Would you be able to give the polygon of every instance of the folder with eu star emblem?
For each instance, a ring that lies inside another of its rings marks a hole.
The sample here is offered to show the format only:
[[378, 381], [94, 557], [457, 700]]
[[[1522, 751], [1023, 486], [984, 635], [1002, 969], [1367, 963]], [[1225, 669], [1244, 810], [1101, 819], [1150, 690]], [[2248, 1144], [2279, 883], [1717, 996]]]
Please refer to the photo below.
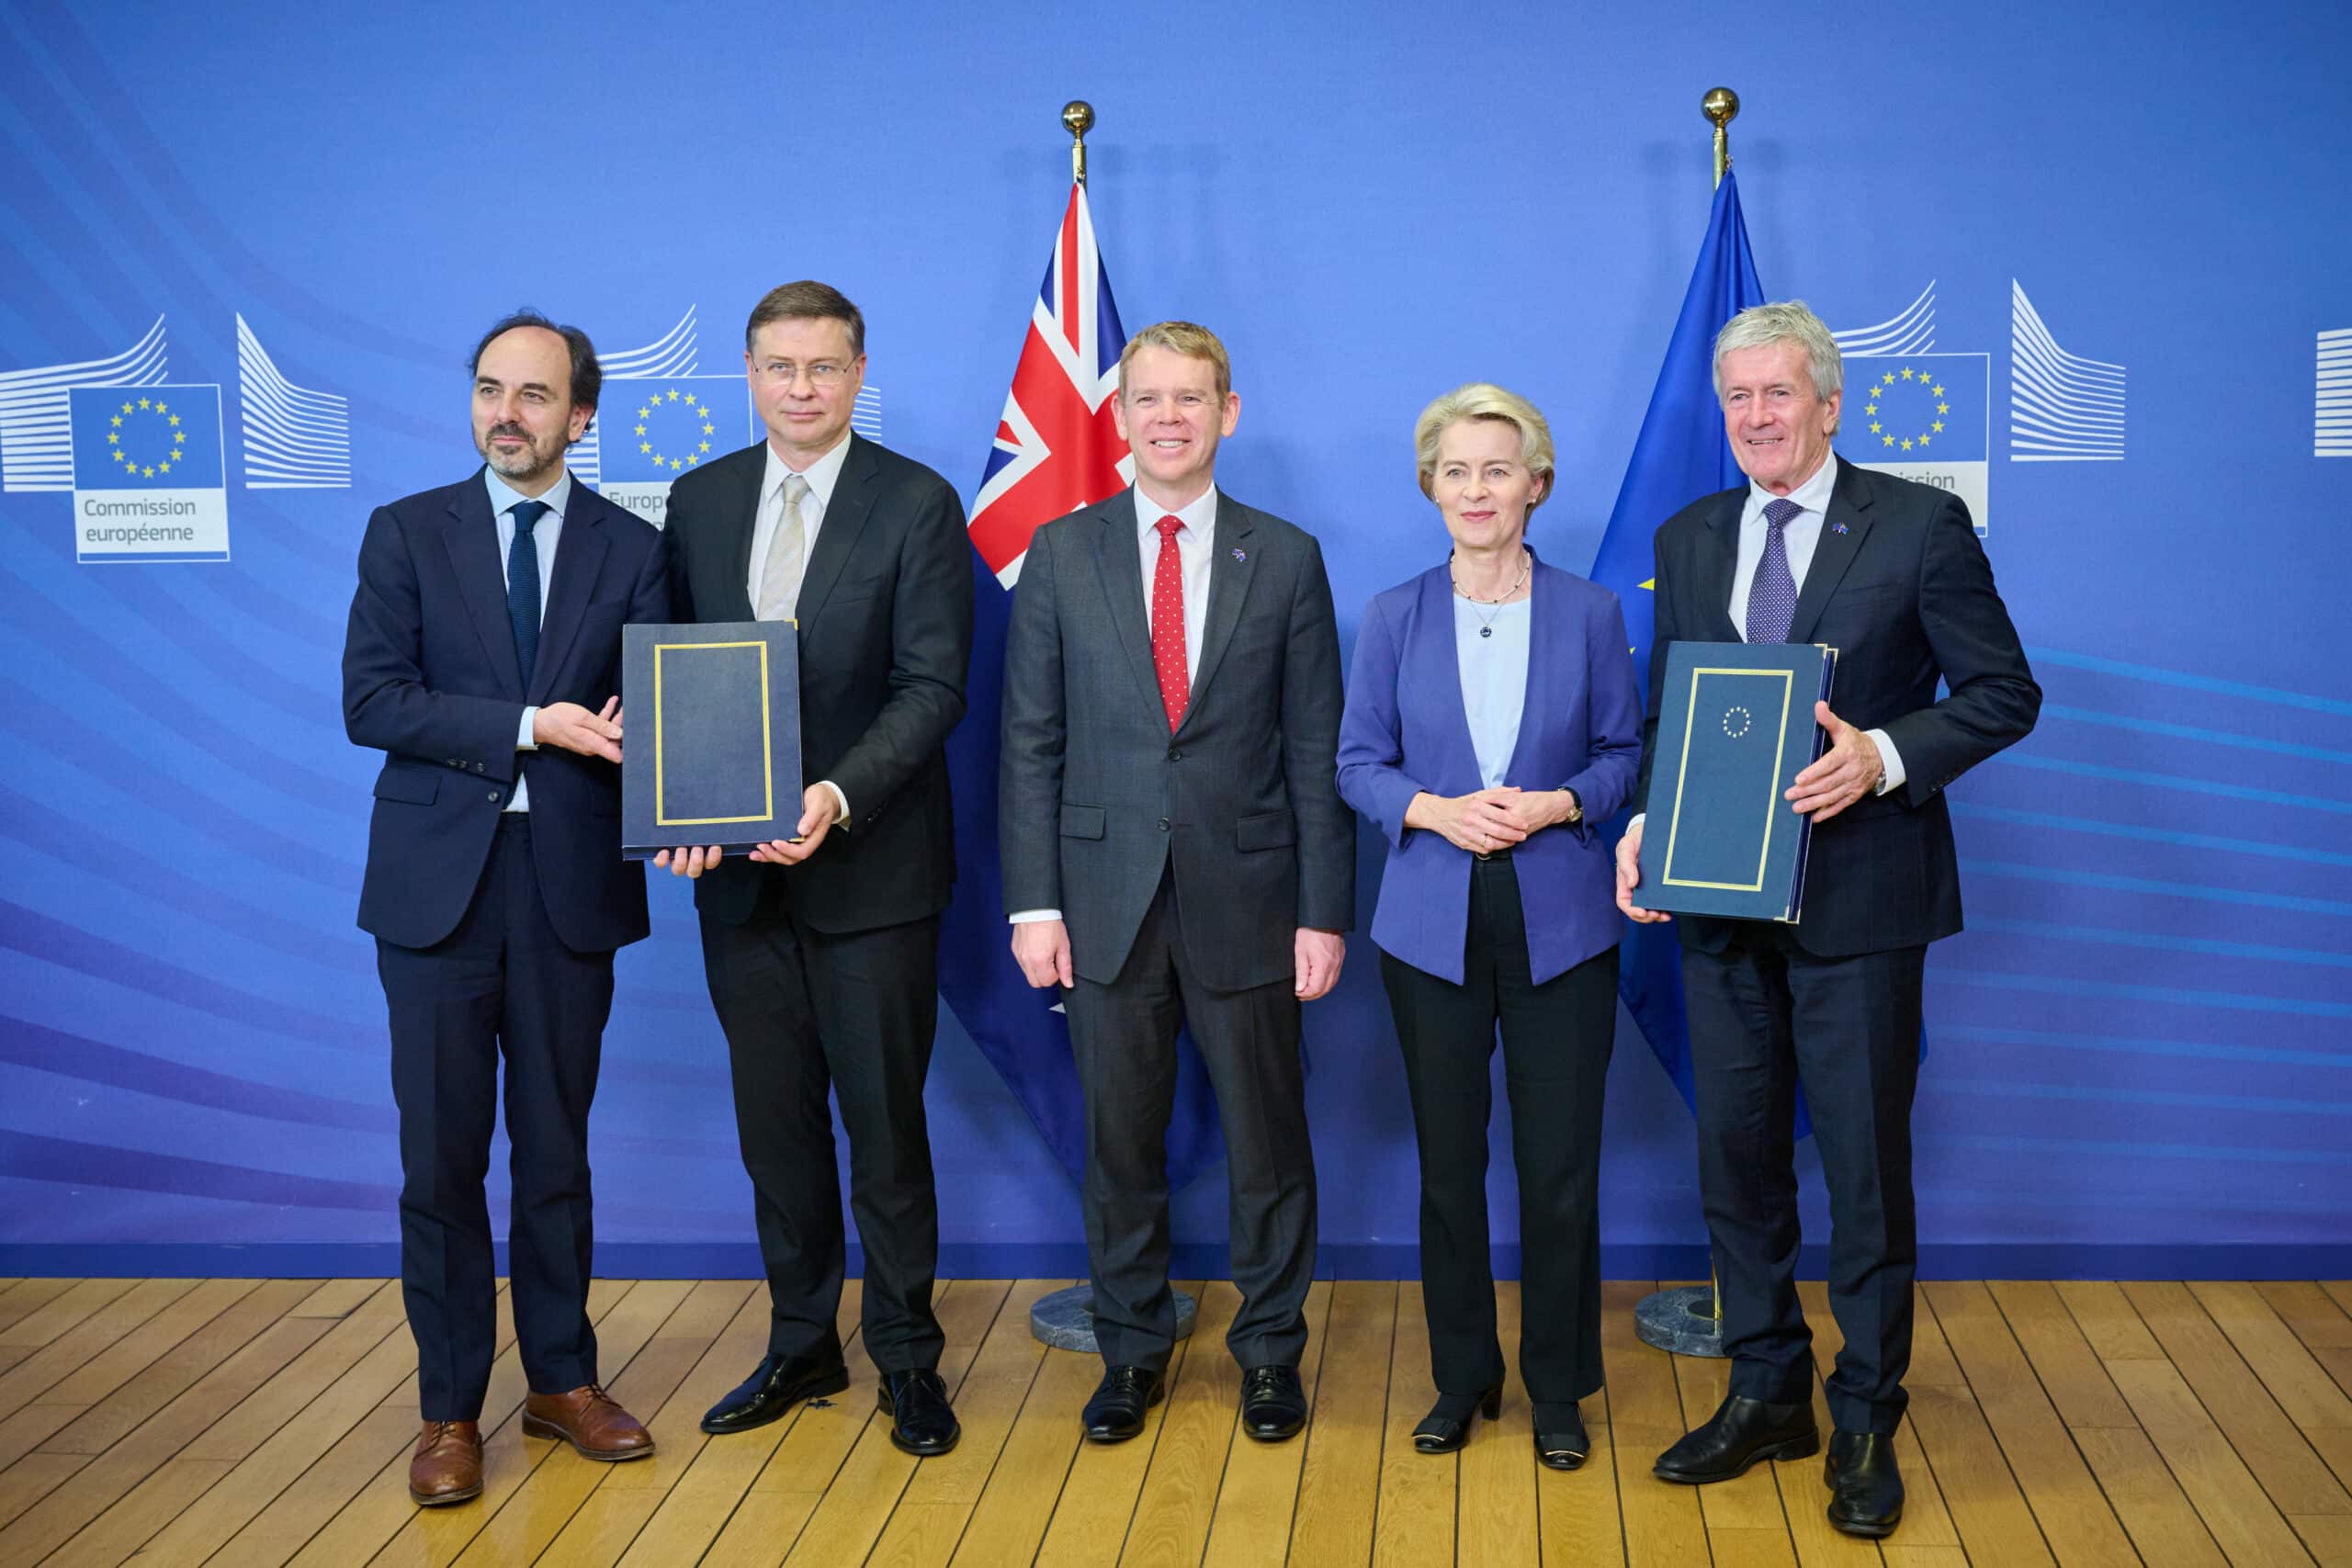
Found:
[[1641, 853], [1640, 908], [1701, 915], [1794, 923], [1800, 919], [1811, 823], [1783, 797], [1796, 775], [1822, 753], [1827, 738], [1815, 722], [1814, 704], [1829, 699], [1838, 650], [1821, 645], [1676, 642], [1668, 649]]
[[623, 750], [623, 854], [628, 859], [648, 859], [662, 849], [714, 845], [730, 851], [795, 836], [802, 808], [797, 626], [790, 621], [693, 625], [634, 625], [624, 627], [622, 689], [627, 735]]

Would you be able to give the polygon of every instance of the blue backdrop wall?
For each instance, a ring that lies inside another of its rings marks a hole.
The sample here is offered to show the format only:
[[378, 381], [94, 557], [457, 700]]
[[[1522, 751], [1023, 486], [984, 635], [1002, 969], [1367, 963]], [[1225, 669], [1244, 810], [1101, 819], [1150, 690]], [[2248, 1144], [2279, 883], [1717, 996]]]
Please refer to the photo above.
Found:
[[[572, 6], [560, 9], [42, 6], [0, 0], [0, 1271], [390, 1269], [397, 1167], [379, 990], [353, 917], [374, 758], [343, 739], [335, 672], [358, 533], [372, 504], [468, 472], [464, 352], [496, 313], [537, 302], [639, 367], [729, 375], [750, 302], [778, 280], [826, 277], [865, 308], [881, 437], [975, 490], [1069, 180], [1061, 101], [1094, 101], [1091, 202], [1124, 317], [1206, 321], [1232, 345], [1245, 410], [1219, 478], [1325, 538], [1347, 641], [1367, 596], [1436, 559], [1443, 534], [1411, 480], [1409, 424], [1427, 398], [1469, 378], [1503, 381], [1547, 410], [1560, 442], [1560, 492], [1535, 525], [1546, 558], [1581, 569], [1593, 558], [1697, 246], [1709, 196], [1704, 87], [1743, 93], [1733, 141], [1759, 273], [1893, 367], [1932, 350], [1962, 404], [1956, 472], [1982, 490], [1987, 549], [2048, 693], [2041, 730], [1954, 789], [1970, 927], [1929, 960], [1930, 1052], [1917, 1115], [1928, 1267], [1944, 1272], [2352, 1273], [2352, 689], [2341, 667], [2352, 493], [2352, 212], [2326, 114], [2352, 47], [2352, 11], [2286, 5], [1843, 9], [1833, 22], [1727, 5], [1450, 12], [1398, 4], [981, 8]], [[659, 880], [653, 939], [625, 952], [594, 1132], [606, 1272], [749, 1269], [749, 1207], [684, 887]], [[1358, 936], [1340, 993], [1307, 1014], [1328, 1267], [1410, 1273], [1418, 1190], [1401, 1071], [1368, 943]], [[1075, 1189], [952, 1017], [930, 1088], [949, 1272], [1071, 1272], [1083, 1265]], [[1702, 1268], [1690, 1116], [1629, 1024], [1611, 1071], [1602, 1202], [1611, 1269], [1634, 1275]], [[130, 424], [164, 453], [193, 429], [186, 536], [96, 525], [69, 491], [127, 484], [77, 382], [187, 389]], [[1177, 1234], [1217, 1270], [1225, 1190], [1216, 1171], [1180, 1195]], [[1497, 1240], [1516, 1235], [1508, 1162], [1493, 1174]]]

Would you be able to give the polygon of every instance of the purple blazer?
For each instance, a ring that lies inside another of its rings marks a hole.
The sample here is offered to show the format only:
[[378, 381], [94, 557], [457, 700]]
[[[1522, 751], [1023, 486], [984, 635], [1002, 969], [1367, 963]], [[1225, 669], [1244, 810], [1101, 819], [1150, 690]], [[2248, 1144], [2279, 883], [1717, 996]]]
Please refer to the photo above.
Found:
[[[1471, 856], [1436, 833], [1406, 829], [1404, 814], [1416, 793], [1459, 796], [1483, 787], [1461, 693], [1450, 570], [1442, 565], [1374, 597], [1359, 628], [1337, 753], [1338, 793], [1382, 830], [1389, 847], [1371, 935], [1385, 953], [1456, 985], [1464, 979]], [[1532, 567], [1528, 683], [1520, 733], [1503, 782], [1529, 790], [1571, 789], [1584, 807], [1580, 822], [1541, 830], [1514, 850], [1533, 982], [1544, 982], [1615, 944], [1621, 937], [1611, 853], [1592, 827], [1616, 813], [1633, 793], [1639, 760], [1642, 710], [1622, 608], [1613, 592], [1539, 560]]]

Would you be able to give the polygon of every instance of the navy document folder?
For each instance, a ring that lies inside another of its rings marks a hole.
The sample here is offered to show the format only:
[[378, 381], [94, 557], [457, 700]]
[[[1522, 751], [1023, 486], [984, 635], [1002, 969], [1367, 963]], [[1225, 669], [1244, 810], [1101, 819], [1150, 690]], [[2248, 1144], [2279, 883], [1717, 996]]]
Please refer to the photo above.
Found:
[[715, 845], [731, 851], [795, 835], [802, 809], [797, 626], [789, 621], [688, 625], [632, 625], [623, 628], [623, 852], [626, 859], [648, 859], [662, 849]]
[[1642, 880], [1634, 902], [1642, 908], [1726, 918], [1796, 922], [1800, 917], [1811, 824], [1783, 796], [1797, 774], [1822, 753], [1827, 737], [1815, 723], [1814, 704], [1829, 699], [1838, 650], [1820, 645], [1676, 642], [1668, 649], [1640, 861]]

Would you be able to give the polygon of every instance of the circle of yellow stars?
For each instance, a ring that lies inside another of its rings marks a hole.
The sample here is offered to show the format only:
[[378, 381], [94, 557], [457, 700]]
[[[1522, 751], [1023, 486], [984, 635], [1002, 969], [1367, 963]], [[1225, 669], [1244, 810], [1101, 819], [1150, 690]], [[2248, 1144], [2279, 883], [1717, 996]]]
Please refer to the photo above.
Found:
[[[174, 462], [185, 455], [182, 449], [187, 439], [180, 415], [170, 412], [166, 402], [143, 397], [121, 403], [119, 412], [111, 417], [107, 437], [111, 459], [122, 465], [126, 476], [151, 478], [170, 475]], [[123, 445], [125, 421], [144, 412], [166, 419], [172, 440], [161, 457], [146, 462]]]
[[[639, 451], [650, 457], [655, 467], [677, 471], [686, 467], [695, 467], [710, 450], [709, 437], [716, 433], [707, 405], [700, 403], [694, 393], [682, 394], [673, 386], [663, 394], [656, 394], [636, 411], [635, 434], [639, 438]], [[701, 440], [681, 457], [670, 457], [656, 449], [649, 435], [649, 422], [653, 410], [665, 402], [675, 403], [683, 402], [699, 423]]]
[[1742, 705], [1734, 705], [1725, 711], [1722, 722], [1724, 733], [1729, 738], [1736, 739], [1743, 738], [1752, 726], [1752, 716], [1747, 708]]
[[[1907, 452], [1930, 446], [1933, 436], [1945, 431], [1944, 417], [1951, 412], [1944, 386], [1935, 383], [1931, 375], [1905, 365], [1898, 373], [1887, 372], [1880, 382], [1869, 388], [1864, 407], [1865, 415], [1870, 417], [1869, 433], [1881, 438], [1883, 446]], [[1891, 431], [1879, 417], [1882, 403], [1892, 401], [1890, 395], [1902, 391], [1901, 383], [1914, 383], [1918, 390], [1926, 392], [1933, 403], [1933, 415], [1915, 435], [1898, 434], [1920, 422], [1899, 421]]]

